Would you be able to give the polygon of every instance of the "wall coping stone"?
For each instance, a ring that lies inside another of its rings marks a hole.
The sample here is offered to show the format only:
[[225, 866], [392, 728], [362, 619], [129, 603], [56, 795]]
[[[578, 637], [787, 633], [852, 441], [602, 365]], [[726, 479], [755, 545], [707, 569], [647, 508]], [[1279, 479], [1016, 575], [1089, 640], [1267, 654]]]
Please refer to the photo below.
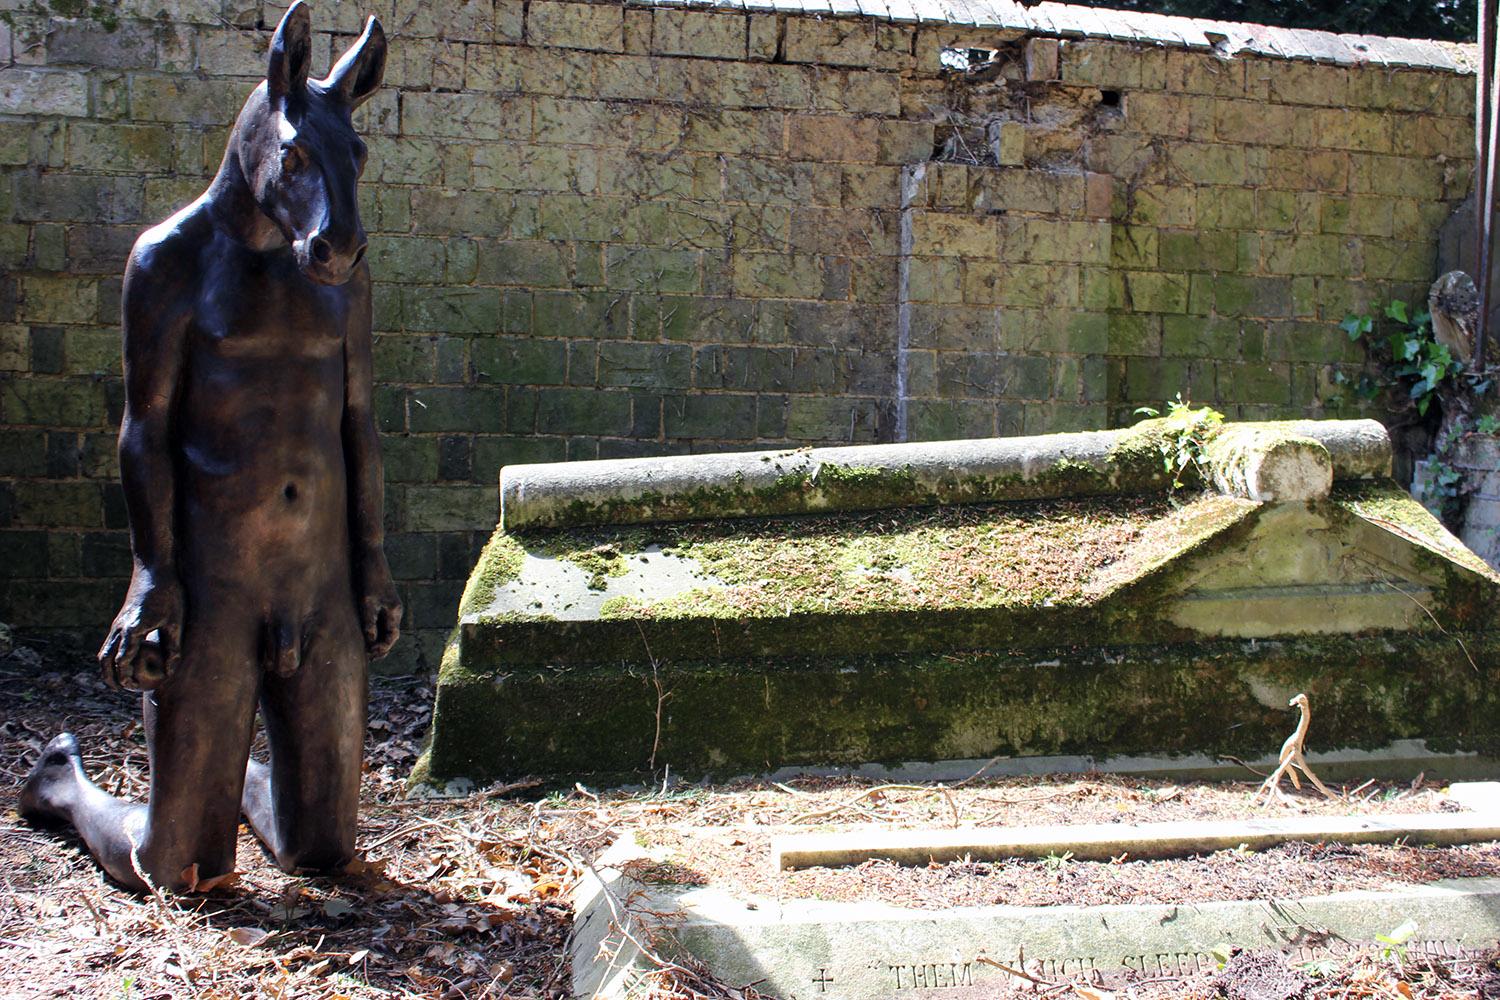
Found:
[[667, 7], [869, 19], [892, 23], [945, 24], [957, 28], [1001, 29], [1013, 38], [1032, 35], [1070, 39], [1102, 39], [1204, 50], [1226, 58], [1242, 54], [1281, 59], [1351, 65], [1370, 64], [1387, 67], [1433, 69], [1468, 74], [1475, 72], [1478, 47], [1464, 43], [1329, 32], [1051, 3], [1025, 7], [1011, 0], [850, 0], [840, 3], [811, 0], [626, 0], [626, 6]]

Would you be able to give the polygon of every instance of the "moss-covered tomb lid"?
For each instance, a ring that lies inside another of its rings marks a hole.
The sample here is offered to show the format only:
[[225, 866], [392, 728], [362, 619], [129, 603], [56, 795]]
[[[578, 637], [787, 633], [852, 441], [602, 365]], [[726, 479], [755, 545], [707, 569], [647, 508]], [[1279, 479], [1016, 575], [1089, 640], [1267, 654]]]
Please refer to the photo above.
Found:
[[[460, 612], [460, 659], [474, 670], [509, 664], [557, 664], [662, 658], [718, 659], [735, 657], [1110, 644], [1289, 635], [1489, 627], [1500, 578], [1396, 485], [1376, 474], [1389, 455], [1370, 457], [1368, 449], [1342, 468], [1369, 472], [1292, 500], [1256, 500], [1211, 489], [1107, 492], [1092, 477], [1083, 496], [845, 510], [813, 515], [745, 517], [496, 530], [469, 583]], [[1252, 493], [1278, 481], [1267, 462], [1243, 461], [1261, 452], [1236, 445], [1237, 476], [1206, 475], [1232, 493]]]

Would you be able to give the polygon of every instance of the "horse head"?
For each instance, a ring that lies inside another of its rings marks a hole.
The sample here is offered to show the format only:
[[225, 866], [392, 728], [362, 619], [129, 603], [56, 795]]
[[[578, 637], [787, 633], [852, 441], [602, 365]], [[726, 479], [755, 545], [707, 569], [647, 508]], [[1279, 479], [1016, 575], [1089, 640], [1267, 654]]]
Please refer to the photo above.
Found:
[[300, 0], [288, 9], [277, 28], [270, 46], [265, 80], [248, 99], [237, 121], [230, 142], [259, 211], [272, 220], [290, 245], [298, 267], [311, 280], [331, 286], [347, 282], [361, 261], [368, 244], [360, 219], [355, 189], [366, 159], [366, 147], [353, 128], [351, 113], [377, 90], [382, 80], [386, 53], [385, 35], [378, 19], [370, 16], [362, 34], [322, 80], [309, 80], [312, 44], [309, 12]]

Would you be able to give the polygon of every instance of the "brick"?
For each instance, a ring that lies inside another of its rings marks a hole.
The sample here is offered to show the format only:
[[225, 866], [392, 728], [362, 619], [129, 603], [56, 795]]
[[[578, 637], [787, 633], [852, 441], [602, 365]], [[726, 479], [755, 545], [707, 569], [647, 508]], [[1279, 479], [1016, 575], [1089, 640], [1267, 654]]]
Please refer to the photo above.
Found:
[[153, 121], [214, 126], [224, 126], [233, 122], [251, 88], [238, 80], [200, 79], [193, 76], [160, 76], [139, 74], [132, 76], [130, 84], [130, 106], [132, 118], [143, 121]]
[[1214, 310], [1219, 314], [1226, 316], [1285, 317], [1292, 315], [1291, 281], [1287, 278], [1267, 278], [1232, 275], [1219, 275], [1212, 279], [1210, 286]]
[[1234, 233], [1228, 232], [1203, 232], [1195, 231], [1161, 231], [1160, 261], [1162, 268], [1184, 271], [1220, 271], [1233, 270], [1237, 267], [1238, 242]]
[[1028, 81], [1052, 81], [1059, 79], [1060, 55], [1060, 43], [1057, 39], [1029, 38], [1025, 42], [1023, 55], [1025, 76]]
[[1126, 271], [1114, 274], [1114, 291], [1112, 295], [1112, 306], [1129, 311], [1159, 313], [1182, 313], [1188, 310], [1189, 282], [1186, 275], [1155, 272]]
[[1217, 366], [1216, 386], [1218, 399], [1225, 402], [1250, 403], [1261, 403], [1285, 405], [1290, 403], [1291, 393], [1290, 372], [1287, 366], [1280, 364], [1222, 363]]
[[659, 9], [652, 12], [653, 30], [650, 51], [660, 54], [693, 56], [701, 58], [742, 59], [747, 57], [748, 20], [744, 15], [722, 14], [676, 9]]
[[1246, 95], [1245, 59], [1227, 59], [1191, 51], [1171, 49], [1166, 52], [1166, 86], [1169, 91], [1192, 94], [1203, 94], [1224, 97], [1242, 97]]
[[785, 31], [785, 58], [790, 63], [814, 63], [830, 66], [867, 67], [888, 70], [900, 70], [910, 65], [911, 60], [907, 46], [908, 36], [905, 30], [898, 27], [848, 19], [819, 20], [814, 18], [796, 17], [787, 19]]
[[1064, 83], [1105, 88], [1121, 88], [1159, 90], [1166, 85], [1168, 66], [1163, 50], [1099, 40], [1072, 40], [1062, 49], [1060, 75]]
[[623, 337], [628, 332], [629, 314], [629, 298], [615, 292], [565, 292], [539, 291], [534, 294], [533, 332], [538, 336], [558, 336], [575, 337], [585, 333], [599, 338], [608, 337]]
[[1079, 273], [1077, 268], [1048, 265], [986, 263], [974, 261], [965, 263], [964, 293], [965, 301], [974, 304], [1028, 307], [1071, 307], [1079, 304]]
[[823, 162], [875, 162], [879, 157], [879, 123], [871, 119], [853, 119], [831, 116], [792, 115], [789, 120], [788, 155], [794, 159], [808, 159]]
[[783, 347], [729, 347], [716, 345], [700, 348], [695, 352], [693, 384], [700, 389], [748, 390], [756, 391], [778, 391], [790, 388], [793, 383], [793, 351]]
[[[405, 495], [406, 528], [415, 531], [487, 530], [498, 521], [498, 494], [494, 486], [489, 484], [481, 486], [435, 485], [406, 487]], [[408, 601], [416, 588], [407, 588]], [[443, 619], [437, 615], [433, 615], [435, 625]]]
[[88, 115], [88, 78], [82, 73], [66, 71], [52, 71], [11, 66], [0, 68], [0, 104], [9, 114], [32, 115], [59, 115], [81, 117]]
[[654, 388], [687, 388], [691, 386], [692, 350], [688, 345], [671, 345], [625, 342], [604, 342], [599, 345], [599, 384], [604, 386]]
[[486, 241], [481, 241], [476, 268], [477, 282], [487, 285], [519, 285], [536, 288], [564, 288], [569, 286], [571, 254], [566, 244], [542, 241]]
[[599, 155], [595, 150], [513, 143], [485, 144], [475, 149], [473, 160], [474, 182], [478, 187], [508, 190], [549, 192], [560, 191], [592, 194], [598, 186]]
[[500, 328], [501, 295], [498, 289], [445, 286], [435, 287], [405, 286], [402, 293], [402, 316], [405, 329], [416, 332], [459, 333], [493, 333]]
[[794, 396], [788, 401], [786, 436], [797, 441], [818, 442], [865, 443], [875, 440], [877, 416], [874, 400], [824, 398], [809, 396]]
[[24, 527], [67, 527], [96, 528], [104, 526], [103, 499], [100, 484], [82, 482], [19, 481], [12, 485], [15, 506], [13, 524]]
[[994, 217], [935, 212], [914, 212], [911, 219], [912, 253], [971, 258], [984, 258], [993, 259], [999, 257], [999, 231]]
[[754, 395], [670, 396], [663, 403], [664, 434], [669, 438], [735, 440], [752, 440], [756, 437], [757, 399]]
[[51, 173], [39, 175], [21, 174], [15, 181], [15, 218], [26, 221], [69, 221], [118, 223], [135, 222], [143, 215], [144, 186], [140, 178], [72, 175]]
[[98, 283], [95, 279], [60, 276], [27, 275], [17, 279], [18, 300], [16, 306], [18, 318], [24, 321], [46, 323], [89, 323], [95, 321], [99, 312]]
[[402, 132], [412, 136], [434, 136], [486, 140], [509, 139], [528, 139], [532, 136], [531, 101], [519, 98], [499, 98], [489, 95], [458, 93], [432, 93], [410, 92], [402, 96]]
[[1311, 151], [1287, 148], [1269, 150], [1266, 181], [1274, 187], [1297, 190], [1342, 191], [1348, 189], [1350, 163], [1349, 154], [1339, 151]]
[[1189, 316], [1167, 316], [1162, 318], [1161, 355], [1168, 356], [1206, 358], [1233, 358], [1239, 355], [1241, 337], [1240, 324], [1234, 320]]
[[468, 387], [424, 387], [411, 392], [409, 410], [412, 432], [425, 433], [452, 431], [495, 432], [505, 430], [503, 394], [499, 389]]
[[625, 392], [583, 388], [541, 389], [537, 397], [537, 429], [542, 433], [591, 434], [624, 436], [630, 427], [631, 397]]
[[[877, 159], [882, 164], [901, 164], [925, 162], [932, 157], [935, 138], [935, 126], [929, 122], [885, 121], [877, 121]], [[850, 175], [851, 168], [846, 168], [846, 177]]]
[[549, 0], [534, 0], [529, 5], [526, 24], [528, 41], [533, 45], [620, 53], [624, 48], [623, 34], [624, 26], [622, 7], [611, 4], [560, 3]]
[[1338, 236], [1309, 234], [1290, 236], [1265, 236], [1262, 241], [1265, 270], [1273, 274], [1320, 275], [1333, 275], [1347, 272], [1344, 265], [1347, 243]]
[[937, 440], [989, 437], [996, 433], [995, 404], [990, 402], [955, 400], [911, 400], [908, 405], [908, 439], [914, 441]]
[[736, 294], [753, 297], [817, 298], [822, 293], [823, 281], [821, 266], [817, 258], [802, 255], [755, 253], [738, 253], [734, 259], [734, 290]]
[[1111, 248], [1110, 227], [1107, 223], [1091, 222], [1061, 222], [1033, 219], [1026, 222], [1025, 235], [1027, 260], [1036, 261], [1047, 261], [1106, 264], [1110, 262]]
[[532, 385], [560, 385], [566, 381], [566, 341], [547, 339], [508, 337], [494, 337], [476, 340], [473, 345], [472, 356], [476, 379], [480, 382]]
[[897, 74], [877, 72], [828, 70], [817, 73], [813, 78], [812, 102], [815, 109], [845, 112], [852, 115], [877, 115], [897, 117], [901, 110], [901, 79]]

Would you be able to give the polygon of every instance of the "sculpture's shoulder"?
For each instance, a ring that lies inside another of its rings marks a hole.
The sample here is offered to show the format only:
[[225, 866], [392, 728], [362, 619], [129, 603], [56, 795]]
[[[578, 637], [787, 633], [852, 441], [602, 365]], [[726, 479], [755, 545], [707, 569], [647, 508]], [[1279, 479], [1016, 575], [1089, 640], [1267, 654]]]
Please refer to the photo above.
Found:
[[196, 279], [205, 246], [216, 238], [213, 226], [201, 202], [194, 202], [162, 222], [144, 231], [137, 239], [127, 260], [125, 275], [127, 296], [133, 288], [138, 293], [150, 293], [184, 288]]

